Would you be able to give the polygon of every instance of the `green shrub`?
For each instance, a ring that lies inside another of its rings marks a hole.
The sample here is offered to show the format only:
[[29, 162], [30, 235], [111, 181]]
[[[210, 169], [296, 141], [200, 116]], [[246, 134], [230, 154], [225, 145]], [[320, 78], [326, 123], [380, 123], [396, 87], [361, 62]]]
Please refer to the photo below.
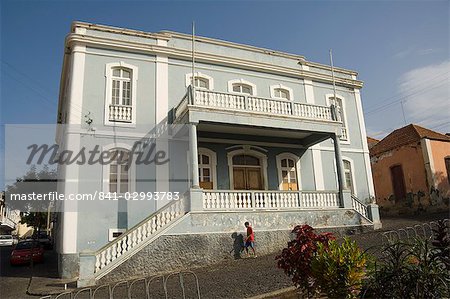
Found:
[[450, 274], [446, 264], [448, 257], [442, 254], [443, 247], [434, 247], [433, 244], [443, 244], [436, 240], [431, 241], [423, 238], [417, 238], [410, 242], [398, 242], [386, 245], [382, 251], [382, 257], [371, 275], [371, 279], [368, 285], [368, 294], [380, 298], [449, 298], [450, 294], [449, 290]]
[[334, 236], [330, 233], [316, 234], [311, 226], [307, 225], [299, 225], [294, 228], [292, 232], [295, 234], [295, 239], [289, 242], [287, 248], [283, 249], [280, 255], [275, 258], [278, 260], [278, 267], [284, 270], [285, 274], [289, 276], [296, 287], [300, 289], [305, 296], [309, 298], [314, 295], [316, 287], [315, 279], [312, 274], [311, 266], [311, 262], [318, 249], [318, 246], [326, 247], [329, 240], [334, 239]]
[[334, 240], [329, 241], [327, 246], [319, 243], [317, 252], [312, 261], [312, 272], [320, 291], [324, 293], [330, 298], [355, 298], [360, 294], [363, 281], [366, 277], [366, 268], [368, 263], [369, 257], [366, 253], [362, 252], [357, 245], [348, 238], [344, 238], [344, 242], [340, 244]]

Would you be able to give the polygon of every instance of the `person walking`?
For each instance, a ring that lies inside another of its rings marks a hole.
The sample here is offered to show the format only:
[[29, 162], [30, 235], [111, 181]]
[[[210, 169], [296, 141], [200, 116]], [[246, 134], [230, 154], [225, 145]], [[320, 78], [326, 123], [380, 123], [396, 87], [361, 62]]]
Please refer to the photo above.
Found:
[[250, 247], [253, 253], [253, 257], [255, 258], [257, 257], [256, 252], [254, 247], [254, 243], [255, 239], [253, 228], [251, 226], [249, 222], [245, 222], [244, 224], [247, 230], [247, 236], [245, 240], [245, 248], [247, 256], [248, 258], [249, 254], [249, 250], [248, 248]]

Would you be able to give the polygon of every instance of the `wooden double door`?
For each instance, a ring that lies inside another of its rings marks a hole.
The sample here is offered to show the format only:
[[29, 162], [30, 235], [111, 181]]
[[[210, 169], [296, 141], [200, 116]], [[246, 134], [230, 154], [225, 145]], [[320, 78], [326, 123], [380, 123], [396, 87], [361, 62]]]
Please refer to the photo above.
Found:
[[260, 167], [249, 167], [237, 166], [233, 168], [233, 180], [235, 190], [263, 190], [262, 172]]

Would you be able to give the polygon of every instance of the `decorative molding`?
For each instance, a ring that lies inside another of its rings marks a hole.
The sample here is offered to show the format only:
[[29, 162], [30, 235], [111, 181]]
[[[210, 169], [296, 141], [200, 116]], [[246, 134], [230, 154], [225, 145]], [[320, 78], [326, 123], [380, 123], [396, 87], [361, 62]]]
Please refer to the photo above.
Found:
[[[353, 159], [350, 158], [345, 156], [342, 156], [342, 160], [344, 161], [348, 161], [350, 164], [351, 177], [354, 191], [354, 196], [357, 197], [357, 188], [355, 176], [354, 163]], [[344, 168], [344, 175], [345, 173], [345, 166]], [[345, 180], [345, 177], [344, 178]], [[345, 182], [344, 183], [345, 185]]]
[[[110, 167], [110, 163], [107, 164], [102, 166], [102, 191], [105, 192], [109, 192], [109, 181]], [[102, 150], [103, 152], [117, 149], [118, 150], [123, 149], [121, 150], [131, 151], [133, 146], [129, 144], [125, 143], [113, 143], [106, 145], [102, 146]], [[136, 190], [135, 185], [136, 181], [135, 172], [135, 163], [131, 163], [131, 165], [129, 169], [129, 192], [132, 192]], [[131, 156], [129, 157], [132, 159], [135, 157]]]
[[318, 149], [316, 145], [315, 145], [311, 147], [312, 160], [313, 164], [313, 171], [316, 190], [320, 191], [325, 190], [325, 185], [324, 181], [323, 168], [322, 162], [321, 151]]
[[242, 79], [237, 79], [229, 80], [228, 83], [228, 91], [229, 93], [238, 94], [246, 94], [244, 93], [238, 92], [234, 92], [233, 89], [233, 85], [236, 84], [243, 84], [248, 85], [252, 87], [252, 94], [249, 96], [257, 96], [257, 88], [255, 84], [250, 82], [246, 80], [241, 78]]
[[[256, 141], [246, 141], [245, 140], [246, 144], [258, 146], [277, 147], [298, 148], [304, 148], [304, 146], [294, 144], [278, 143], [260, 142]], [[231, 144], [235, 144], [243, 141], [241, 140], [217, 138], [198, 138], [199, 141], [204, 142], [212, 143]]]
[[[342, 104], [342, 107], [341, 107], [344, 117], [344, 126], [347, 132], [347, 139], [343, 140], [340, 139], [340, 143], [343, 144], [349, 144], [351, 143], [350, 138], [350, 132], [348, 124], [348, 121], [346, 103], [345, 97], [344, 97], [340, 95], [336, 94], [336, 98], [340, 99]], [[330, 99], [335, 97], [335, 95], [333, 94], [325, 94], [327, 106], [330, 106]]]
[[[136, 115], [137, 99], [136, 95], [137, 91], [138, 71], [138, 67], [124, 62], [122, 61], [105, 64], [105, 78], [106, 82], [105, 87], [104, 113], [104, 124], [108, 126], [127, 127], [135, 127], [136, 123]], [[111, 102], [112, 78], [112, 69], [117, 67], [121, 67], [125, 68], [130, 69], [132, 73], [131, 78], [131, 92], [132, 114], [132, 119], [131, 123], [125, 123], [110, 121], [109, 118], [109, 106]]]
[[[196, 77], [208, 80], [208, 85], [210, 87], [206, 90], [210, 90], [213, 91], [214, 89], [214, 81], [213, 77], [210, 76], [200, 72], [195, 72], [194, 77]], [[185, 76], [185, 87], [188, 87], [191, 83], [191, 81], [192, 73], [187, 73]], [[199, 89], [205, 89], [200, 87], [199, 87], [195, 87]]]
[[[204, 147], [198, 147], [198, 155], [205, 155], [209, 156], [210, 160], [211, 173], [211, 177], [213, 182], [213, 189], [216, 189], [217, 187], [217, 156], [215, 152], [214, 151]], [[198, 162], [200, 168], [200, 165], [206, 165], [199, 162], [201, 162], [201, 161]]]
[[367, 137], [364, 117], [364, 113], [363, 113], [361, 97], [359, 88], [354, 90], [355, 96], [356, 106], [357, 110], [359, 126], [363, 148], [364, 154], [365, 167], [366, 171], [368, 188], [370, 198], [371, 197], [375, 197], [375, 193], [373, 180], [372, 171], [368, 146], [367, 141]]
[[[430, 186], [436, 188], [435, 169], [434, 161], [433, 156], [430, 139], [424, 138], [423, 137], [421, 144], [424, 159], [426, 172], [427, 172], [427, 176]], [[428, 163], [428, 168], [427, 166]]]
[[[276, 99], [293, 101], [294, 98], [293, 89], [281, 84], [270, 85], [270, 91], [271, 97]], [[283, 89], [287, 91], [289, 95], [288, 99], [277, 97], [275, 95], [275, 90], [277, 89]]]
[[[74, 33], [70, 33], [66, 39], [66, 47], [70, 48], [77, 44], [92, 45], [99, 48], [114, 49], [125, 51], [129, 51], [154, 55], [160, 54], [167, 55], [171, 58], [179, 58], [185, 60], [190, 60], [192, 55], [191, 51], [186, 49], [175, 48], [156, 45], [143, 44], [141, 43], [110, 38], [81, 35]], [[331, 75], [289, 67], [260, 62], [238, 58], [209, 53], [197, 52], [196, 57], [197, 62], [201, 62], [253, 70], [298, 78], [308, 78], [317, 81], [329, 83], [333, 82]], [[353, 80], [348, 78], [336, 77], [335, 80], [337, 84], [353, 88], [361, 88], [364, 82], [357, 80]], [[337, 68], [334, 70], [337, 72]]]
[[308, 79], [304, 79], [304, 85], [305, 93], [306, 103], [313, 104], [315, 104], [314, 91], [314, 86], [312, 80]]
[[232, 151], [227, 153], [228, 166], [229, 170], [230, 186], [230, 190], [234, 190], [234, 183], [233, 164], [232, 160], [235, 155], [245, 154], [249, 155], [254, 156], [260, 159], [261, 163], [261, 167], [263, 178], [262, 176], [263, 182], [264, 190], [268, 190], [268, 184], [267, 161], [267, 155], [258, 151], [254, 150], [249, 146], [243, 146], [243, 148], [235, 150]]

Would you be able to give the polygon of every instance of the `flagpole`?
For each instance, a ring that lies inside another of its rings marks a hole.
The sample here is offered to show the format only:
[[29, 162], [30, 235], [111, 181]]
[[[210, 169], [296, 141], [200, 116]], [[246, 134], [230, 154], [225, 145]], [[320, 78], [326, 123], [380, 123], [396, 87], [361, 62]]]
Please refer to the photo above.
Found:
[[192, 72], [191, 79], [192, 97], [192, 104], [196, 103], [195, 102], [195, 21], [192, 21]]
[[334, 104], [336, 101], [336, 87], [335, 80], [334, 67], [333, 62], [332, 49], [329, 50], [330, 60], [332, 76], [333, 89], [334, 99]]

